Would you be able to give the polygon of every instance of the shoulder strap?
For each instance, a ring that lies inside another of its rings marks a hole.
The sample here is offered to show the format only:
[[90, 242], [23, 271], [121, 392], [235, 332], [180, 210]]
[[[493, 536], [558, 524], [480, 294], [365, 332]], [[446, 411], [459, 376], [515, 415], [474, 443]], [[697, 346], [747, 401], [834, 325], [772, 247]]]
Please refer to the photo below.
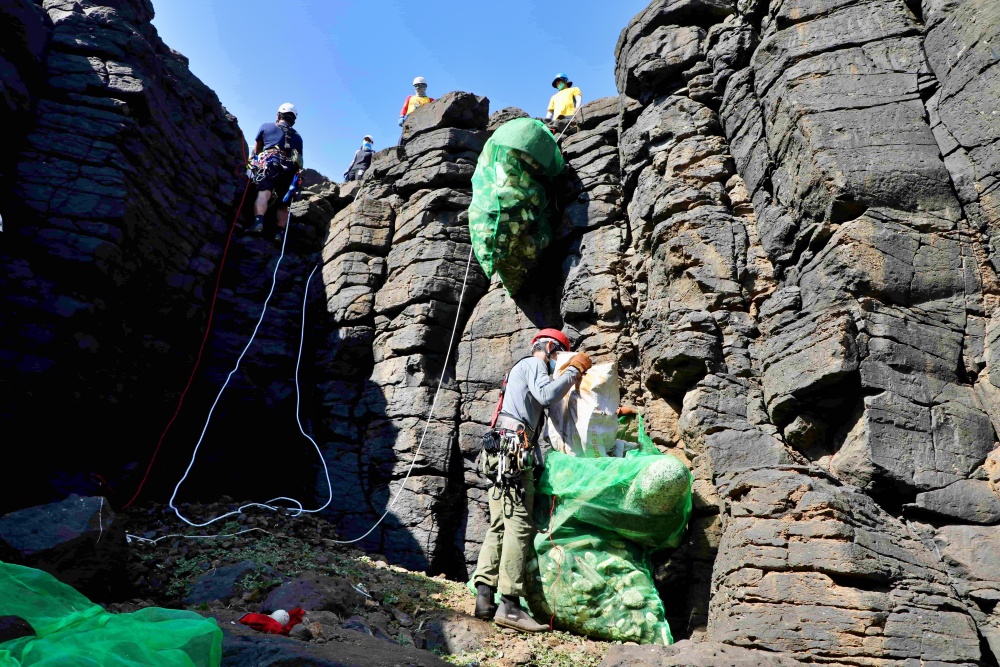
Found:
[[283, 131], [284, 137], [283, 150], [289, 153], [293, 150], [292, 149], [290, 139], [295, 133], [294, 129], [282, 124], [276, 125]]
[[[500, 393], [490, 424], [490, 429], [494, 428], [501, 411], [510, 372], [510, 369], [505, 375], [500, 385]], [[518, 360], [511, 368], [511, 370], [524, 360], [530, 358], [529, 355]]]

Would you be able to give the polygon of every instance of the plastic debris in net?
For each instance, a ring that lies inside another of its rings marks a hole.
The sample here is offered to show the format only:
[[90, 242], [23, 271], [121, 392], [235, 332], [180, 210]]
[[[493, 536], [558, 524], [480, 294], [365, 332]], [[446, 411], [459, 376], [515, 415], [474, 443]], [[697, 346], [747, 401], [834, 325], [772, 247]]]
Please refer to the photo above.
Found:
[[[552, 447], [559, 452], [576, 456], [595, 457], [612, 455], [615, 449], [615, 442], [618, 426], [616, 411], [620, 401], [617, 363], [603, 363], [592, 366], [582, 378], [579, 387], [574, 387], [560, 400], [549, 406], [545, 429]], [[574, 355], [570, 351], [557, 354], [555, 378], [561, 376]]]
[[127, 614], [110, 614], [74, 589], [41, 570], [0, 562], [0, 615], [20, 616], [31, 625], [36, 635], [0, 643], [0, 667], [19, 667], [69, 665], [87, 667], [217, 667], [221, 664], [222, 632], [215, 621], [189, 611], [151, 607]]
[[691, 511], [691, 473], [679, 458], [659, 452], [645, 433], [640, 417], [640, 448], [623, 457], [582, 458], [554, 452], [549, 454], [537, 490], [535, 518], [540, 530], [535, 539], [536, 558], [529, 562], [529, 605], [538, 618], [554, 617], [556, 626], [596, 638], [617, 641], [670, 644], [673, 639], [650, 571], [649, 556], [655, 550], [680, 545]]
[[488, 278], [496, 272], [511, 296], [520, 289], [543, 249], [551, 242], [552, 234], [548, 219], [549, 200], [544, 184], [564, 170], [565, 164], [554, 137], [544, 123], [533, 119], [521, 118], [511, 120], [499, 127], [485, 144], [472, 179], [473, 195], [469, 211], [470, 233], [475, 254]]

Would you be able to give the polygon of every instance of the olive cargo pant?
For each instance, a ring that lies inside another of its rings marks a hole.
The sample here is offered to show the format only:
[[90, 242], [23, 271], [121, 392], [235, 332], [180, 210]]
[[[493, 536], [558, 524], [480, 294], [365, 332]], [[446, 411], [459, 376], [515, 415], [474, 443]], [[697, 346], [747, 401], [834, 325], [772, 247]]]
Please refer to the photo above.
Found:
[[[532, 470], [523, 475], [524, 493], [522, 502], [514, 502], [516, 496], [506, 492], [496, 499], [498, 488], [489, 489], [490, 524], [479, 554], [477, 567], [473, 577], [474, 584], [485, 584], [499, 589], [499, 593], [510, 596], [524, 596], [526, 592], [524, 572], [525, 563], [530, 559], [533, 551], [534, 528], [531, 516], [533, 507], [534, 483]], [[490, 474], [495, 474], [497, 469], [497, 455], [488, 455], [487, 464]]]

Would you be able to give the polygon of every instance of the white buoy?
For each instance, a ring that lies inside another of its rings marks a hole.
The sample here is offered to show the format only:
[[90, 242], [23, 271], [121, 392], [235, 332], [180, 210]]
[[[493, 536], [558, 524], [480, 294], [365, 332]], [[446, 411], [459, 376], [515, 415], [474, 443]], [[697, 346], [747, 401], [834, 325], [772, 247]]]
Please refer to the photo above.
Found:
[[281, 625], [283, 626], [287, 625], [290, 620], [290, 616], [288, 612], [282, 609], [278, 609], [271, 613], [270, 617], [275, 620]]

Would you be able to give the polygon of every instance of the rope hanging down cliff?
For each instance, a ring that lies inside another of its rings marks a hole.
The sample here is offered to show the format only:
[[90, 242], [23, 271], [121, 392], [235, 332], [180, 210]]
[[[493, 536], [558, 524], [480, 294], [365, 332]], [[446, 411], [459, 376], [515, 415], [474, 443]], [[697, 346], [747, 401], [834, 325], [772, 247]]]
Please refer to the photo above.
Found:
[[[187, 468], [175, 487], [168, 505], [183, 522], [195, 527], [203, 527], [231, 516], [241, 514], [243, 510], [252, 507], [259, 507], [273, 511], [286, 510], [292, 512], [291, 516], [297, 516], [303, 513], [319, 513], [332, 503], [333, 493], [328, 467], [315, 440], [304, 431], [300, 418], [301, 394], [298, 379], [305, 333], [305, 310], [309, 286], [318, 266], [314, 267], [307, 280], [303, 297], [302, 322], [295, 374], [296, 404], [296, 417], [300, 432], [312, 443], [323, 466], [329, 493], [327, 501], [317, 509], [306, 510], [298, 499], [287, 497], [274, 498], [263, 503], [248, 503], [232, 511], [201, 523], [194, 522], [183, 516], [174, 502], [178, 492], [193, 467], [216, 406], [260, 329], [276, 284], [278, 270], [285, 253], [287, 233], [282, 244], [282, 249], [273, 274], [271, 289], [266, 299], [259, 319], [251, 336], [224, 383], [211, 407]], [[443, 368], [421, 436], [408, 470], [395, 494], [378, 520], [362, 536], [349, 540], [332, 540], [339, 544], [349, 544], [361, 541], [373, 532], [388, 516], [409, 480], [419, 455], [436, 408], [456, 337], [473, 257], [473, 249], [470, 247], [457, 309]], [[168, 536], [152, 539], [129, 535], [130, 539], [153, 543]], [[173, 537], [190, 537], [194, 539], [217, 537], [227, 537], [231, 535], [199, 536], [184, 536], [177, 535]], [[281, 507], [273, 505], [280, 501], [292, 503], [294, 507]]]
[[[250, 185], [250, 181], [248, 179], [234, 218], [229, 230], [217, 274], [204, 335], [200, 344], [194, 365], [184, 388], [181, 393], [176, 407], [173, 414], [161, 434], [142, 479], [131, 499], [121, 507], [125, 509], [132, 505], [140, 494], [148, 478], [159, 451], [168, 432], [177, 418], [201, 362], [204, 350], [208, 340], [212, 325], [223, 271], [234, 231], [235, 231]], [[246, 150], [246, 145], [244, 141], [244, 153]]]

